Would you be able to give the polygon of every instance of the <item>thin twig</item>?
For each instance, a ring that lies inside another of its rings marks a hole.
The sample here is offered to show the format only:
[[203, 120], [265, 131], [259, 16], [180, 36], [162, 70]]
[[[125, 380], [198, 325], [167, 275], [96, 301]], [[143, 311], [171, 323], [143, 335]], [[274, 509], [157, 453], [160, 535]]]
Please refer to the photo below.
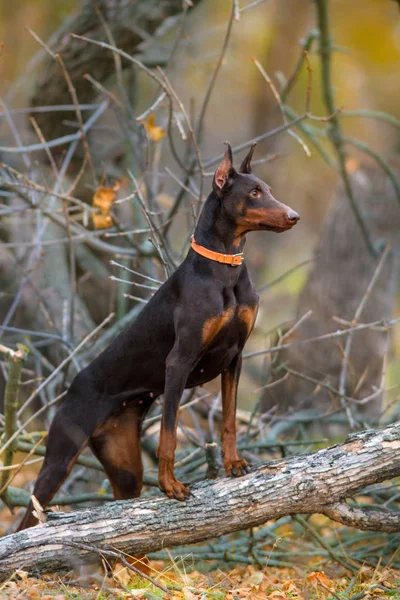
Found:
[[202, 196], [204, 175], [204, 168], [202, 162], [200, 150], [196, 135], [191, 124], [189, 116], [182, 102], [169, 81], [166, 75], [159, 66], [158, 70], [163, 78], [169, 92], [175, 100], [179, 107], [184, 118], [189, 131], [192, 142], [197, 160], [197, 166], [201, 177], [200, 182], [200, 190], [199, 195], [201, 200]]
[[29, 27], [27, 30], [49, 55], [53, 59], [57, 61], [60, 67], [62, 72], [74, 105], [80, 131], [85, 152], [92, 174], [94, 183], [96, 184], [97, 180], [88, 142], [84, 125], [75, 88], [71, 78], [60, 54], [55, 54]]
[[[352, 428], [355, 428], [355, 423], [350, 408], [345, 402], [344, 399], [349, 362], [354, 330], [350, 330], [344, 347], [339, 382], [339, 393], [342, 403], [346, 409], [346, 413]], [[381, 256], [368, 286], [354, 314], [352, 325], [357, 325], [362, 313], [381, 272], [390, 251], [390, 245], [387, 245]]]
[[55, 368], [51, 374], [31, 395], [25, 402], [18, 412], [19, 417], [23, 412], [42, 389], [49, 384], [50, 381], [65, 367], [80, 350], [108, 324], [114, 317], [114, 313], [110, 313], [94, 330], [87, 335], [85, 337], [67, 357]]
[[[13, 472], [9, 479], [3, 475], [4, 483], [2, 479], [2, 486], [0, 490], [0, 499], [4, 493], [23, 467], [43, 460], [42, 458], [36, 459], [29, 461], [29, 458], [34, 454], [36, 449], [42, 442], [47, 435], [47, 432], [45, 432], [35, 445], [32, 448], [23, 460], [17, 465], [12, 465], [8, 466], [8, 467], [4, 465], [0, 470], [7, 469], [15, 469], [14, 474]], [[14, 450], [18, 449], [18, 443], [14, 445]]]
[[[286, 115], [284, 106], [278, 91], [276, 87], [271, 79], [261, 64], [257, 59], [253, 58], [253, 62], [269, 86], [277, 102], [282, 116], [283, 122], [286, 126], [287, 122]], [[300, 137], [289, 127], [287, 130], [288, 134], [298, 141], [303, 148], [307, 157], [311, 157], [311, 153], [308, 147]], [[306, 115], [309, 111], [309, 90], [307, 87], [306, 108]]]
[[195, 130], [196, 134], [196, 138], [200, 144], [201, 142], [203, 129], [204, 119], [213, 90], [225, 56], [230, 37], [233, 24], [237, 15], [237, 8], [235, 0], [233, 0], [231, 11], [223, 43], [220, 54], [209, 85], [206, 92], [200, 111]]
[[321, 71], [323, 95], [327, 111], [331, 116], [329, 123], [328, 133], [336, 152], [339, 164], [339, 169], [349, 201], [369, 251], [374, 258], [376, 253], [371, 237], [361, 213], [354, 195], [351, 181], [346, 168], [346, 156], [343, 137], [335, 103], [332, 84], [331, 67], [331, 40], [328, 7], [328, 0], [316, 0], [315, 4], [317, 12], [318, 23], [320, 34], [319, 49], [321, 64]]
[[[11, 465], [16, 446], [15, 441], [16, 437], [15, 434], [17, 427], [17, 418], [18, 396], [21, 379], [22, 368], [27, 356], [28, 349], [20, 344], [17, 350], [8, 358], [9, 364], [7, 381], [4, 396], [4, 411], [5, 419], [4, 436], [2, 440], [4, 444], [0, 454], [1, 456], [4, 452], [3, 466], [7, 467]], [[6, 471], [2, 473], [0, 481], [0, 496], [6, 490], [9, 480], [9, 473]]]
[[290, 343], [277, 346], [243, 355], [243, 358], [246, 359], [265, 354], [273, 353], [285, 349], [290, 348], [291, 346], [304, 344], [329, 339], [334, 339], [348, 335], [349, 331], [360, 331], [371, 328], [381, 328], [386, 329], [395, 325], [400, 322], [400, 318], [389, 320], [383, 319], [368, 323], [355, 326], [345, 330], [341, 330], [302, 340], [297, 340]]
[[[24, 153], [35, 152], [39, 150], [45, 150], [47, 148], [57, 147], [72, 142], [82, 140], [82, 131], [78, 131], [78, 132], [60, 137], [53, 140], [46, 141], [45, 145], [41, 143], [37, 144], [23, 145], [15, 147], [8, 147], [0, 146], [0, 153], [6, 153], [19, 154]], [[89, 130], [105, 111], [108, 107], [109, 103], [106, 101], [101, 103], [97, 109], [85, 123], [83, 129], [85, 133]]]
[[287, 277], [289, 276], [298, 269], [309, 264], [316, 259], [312, 258], [303, 261], [292, 267], [272, 281], [257, 289], [257, 292], [260, 293], [267, 290], [281, 282]]

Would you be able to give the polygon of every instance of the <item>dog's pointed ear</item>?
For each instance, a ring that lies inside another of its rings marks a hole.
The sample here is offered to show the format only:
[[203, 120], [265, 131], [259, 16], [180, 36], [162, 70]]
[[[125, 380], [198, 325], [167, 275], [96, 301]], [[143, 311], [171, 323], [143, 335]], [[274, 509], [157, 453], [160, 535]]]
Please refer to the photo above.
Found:
[[235, 173], [233, 166], [232, 150], [229, 142], [225, 142], [226, 146], [226, 150], [223, 158], [215, 173], [213, 183], [213, 187], [217, 194], [220, 194], [223, 189], [228, 182], [230, 178], [232, 178]]
[[251, 164], [251, 162], [254, 150], [257, 144], [253, 143], [250, 148], [249, 152], [243, 160], [240, 167], [239, 172], [244, 174], [248, 174], [252, 173]]

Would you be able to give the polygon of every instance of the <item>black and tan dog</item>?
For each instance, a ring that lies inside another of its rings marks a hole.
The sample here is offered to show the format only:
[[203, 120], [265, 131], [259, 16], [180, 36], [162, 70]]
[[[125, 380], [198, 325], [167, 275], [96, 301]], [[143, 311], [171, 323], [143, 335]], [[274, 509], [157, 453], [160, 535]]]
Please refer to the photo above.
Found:
[[[274, 198], [268, 185], [252, 174], [250, 164], [254, 146], [250, 150], [238, 172], [233, 168], [231, 148], [228, 143], [226, 153], [214, 176], [213, 187], [200, 216], [188, 255], [182, 264], [154, 295], [133, 323], [129, 326], [87, 367], [76, 376], [50, 427], [46, 456], [33, 492], [43, 507], [49, 503], [69, 473], [82, 449], [88, 444], [103, 466], [110, 480], [116, 500], [140, 496], [143, 473], [140, 448], [141, 422], [156, 398], [164, 393], [164, 399], [158, 455], [159, 461], [159, 485], [168, 497], [184, 500], [190, 489], [174, 477], [174, 465], [178, 408], [184, 388], [202, 385], [221, 374], [223, 419], [222, 434], [223, 462], [227, 475], [239, 476], [248, 470], [248, 464], [237, 454], [235, 419], [237, 389], [241, 368], [242, 350], [254, 324], [257, 312], [258, 300], [242, 257], [246, 233], [255, 230], [282, 232], [294, 226], [300, 217], [297, 213]], [[29, 506], [19, 529], [34, 525], [36, 521]]]

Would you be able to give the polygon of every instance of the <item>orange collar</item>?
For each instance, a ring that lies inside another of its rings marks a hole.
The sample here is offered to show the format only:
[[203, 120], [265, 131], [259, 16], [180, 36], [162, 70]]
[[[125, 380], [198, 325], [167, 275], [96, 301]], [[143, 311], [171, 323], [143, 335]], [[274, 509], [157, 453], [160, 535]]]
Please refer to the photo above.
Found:
[[192, 236], [191, 241], [191, 248], [197, 253], [202, 256], [214, 261], [225, 264], [233, 266], [240, 266], [244, 260], [243, 253], [233, 254], [225, 254], [216, 252], [208, 249], [200, 245], [195, 242], [194, 236]]

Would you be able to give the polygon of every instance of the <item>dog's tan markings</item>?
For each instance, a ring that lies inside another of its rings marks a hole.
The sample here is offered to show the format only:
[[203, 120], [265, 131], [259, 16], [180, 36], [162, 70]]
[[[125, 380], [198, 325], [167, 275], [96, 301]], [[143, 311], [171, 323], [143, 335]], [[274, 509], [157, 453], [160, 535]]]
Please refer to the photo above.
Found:
[[246, 215], [249, 219], [257, 222], [261, 221], [271, 227], [275, 227], [284, 228], [287, 226], [286, 217], [287, 211], [278, 208], [277, 209], [257, 210], [249, 210]]
[[121, 423], [118, 423], [117, 427], [110, 436], [105, 437], [104, 450], [108, 461], [111, 462], [116, 470], [123, 469], [131, 473], [136, 476], [137, 465], [141, 459], [138, 455], [139, 448], [138, 431], [134, 429], [130, 431], [126, 428], [121, 427]]
[[170, 498], [176, 498], [182, 501], [189, 495], [189, 487], [184, 484], [175, 478], [174, 471], [174, 455], [176, 447], [176, 425], [174, 431], [170, 431], [165, 427], [161, 427], [160, 436], [160, 440], [157, 451], [157, 455], [159, 459], [159, 469], [158, 480], [160, 489]]
[[[124, 499], [139, 496], [142, 488], [143, 470], [140, 445], [140, 411], [137, 405], [131, 405], [123, 409], [119, 414], [110, 417], [94, 431], [91, 437], [92, 442], [111, 482], [115, 499]], [[117, 475], [122, 472], [131, 475], [131, 484], [128, 489], [121, 485]]]
[[222, 435], [222, 443], [221, 447], [224, 465], [227, 476], [239, 476], [246, 473], [248, 465], [246, 460], [240, 458], [237, 451], [236, 438], [236, 399], [238, 382], [238, 378], [233, 375], [229, 370], [225, 370], [222, 374], [221, 382], [223, 414]]
[[244, 235], [248, 229], [245, 232], [244, 228], [236, 228], [235, 231], [233, 242], [233, 247], [234, 249], [238, 249], [242, 241]]
[[253, 328], [256, 318], [258, 310], [258, 306], [248, 306], [240, 306], [238, 310], [238, 316], [241, 321], [246, 325], [249, 336]]
[[260, 222], [267, 226], [285, 229], [289, 228], [286, 219], [286, 211], [278, 208], [271, 208], [269, 209], [263, 208], [257, 209], [248, 209], [242, 218], [239, 217], [237, 221], [238, 224], [235, 231], [235, 236], [238, 237], [242, 236], [250, 230], [249, 228], [259, 229], [258, 228]]
[[218, 315], [210, 318], [206, 320], [202, 328], [202, 342], [203, 348], [209, 345], [215, 338], [220, 331], [226, 324], [230, 322], [234, 315], [235, 310], [233, 306]]
[[242, 214], [245, 210], [245, 202], [243, 201], [239, 201], [236, 206], [236, 212], [240, 214]]

